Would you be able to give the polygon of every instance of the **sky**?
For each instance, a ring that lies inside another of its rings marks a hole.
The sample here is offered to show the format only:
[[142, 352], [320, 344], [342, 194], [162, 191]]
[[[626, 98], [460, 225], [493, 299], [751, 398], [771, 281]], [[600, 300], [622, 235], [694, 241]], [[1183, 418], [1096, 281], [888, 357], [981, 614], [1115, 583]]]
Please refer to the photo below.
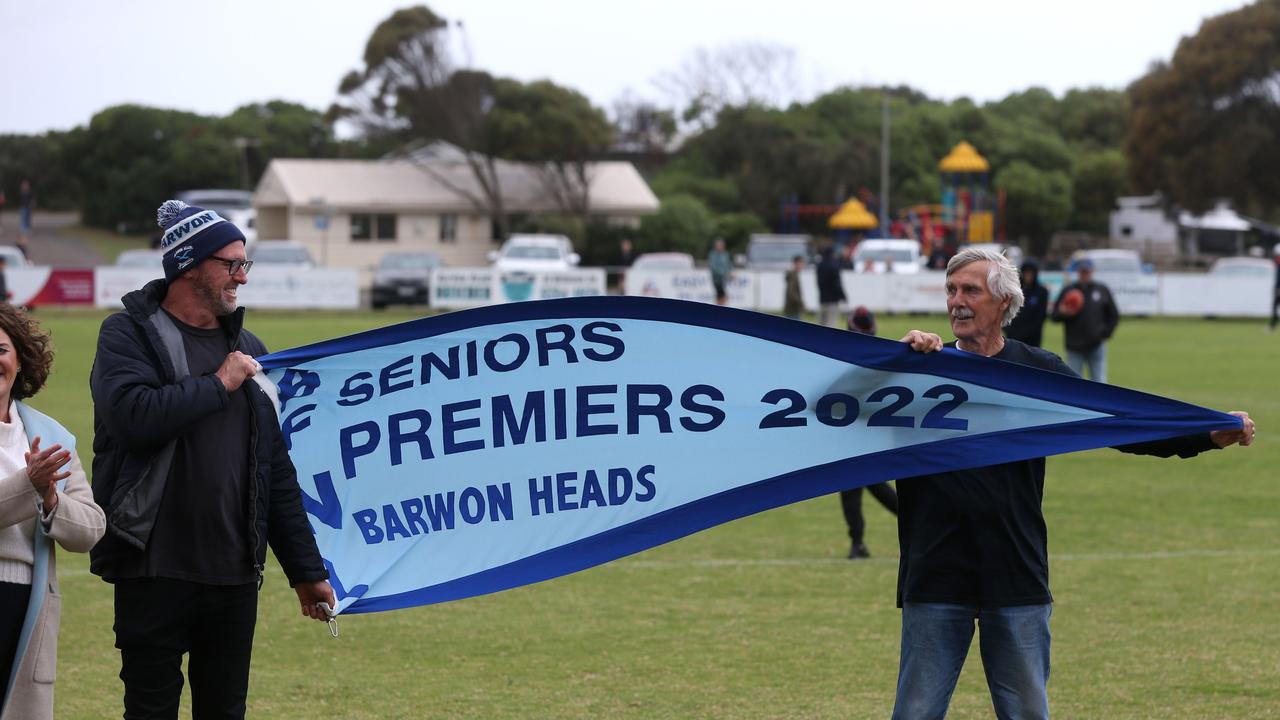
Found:
[[[1060, 95], [1068, 89], [1097, 86], [1120, 89], [1143, 74], [1153, 61], [1169, 60], [1180, 38], [1195, 33], [1203, 19], [1245, 6], [1241, 0], [1075, 0], [1069, 3], [1028, 0], [940, 0], [729, 2], [722, 0], [641, 0], [625, 3], [602, 0], [432, 0], [427, 6], [450, 21], [461, 21], [460, 46], [473, 67], [523, 80], [546, 79], [577, 89], [607, 110], [623, 95], [675, 105], [654, 79], [683, 67], [695, 51], [751, 43], [791, 48], [798, 100], [841, 85], [906, 84], [944, 101], [963, 96], [986, 102], [1036, 85]], [[376, 25], [412, 0], [221, 0], [217, 2], [172, 0], [0, 0], [0, 133], [35, 133], [87, 124], [94, 113], [116, 104], [135, 103], [222, 116], [247, 103], [282, 98], [323, 110], [335, 100], [337, 84], [348, 71], [359, 68], [364, 45]]]

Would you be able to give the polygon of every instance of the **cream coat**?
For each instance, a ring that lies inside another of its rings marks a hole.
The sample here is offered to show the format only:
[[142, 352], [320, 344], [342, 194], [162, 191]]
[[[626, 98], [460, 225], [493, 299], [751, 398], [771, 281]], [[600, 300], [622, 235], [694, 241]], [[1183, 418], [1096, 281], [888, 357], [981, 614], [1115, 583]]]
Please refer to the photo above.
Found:
[[[104, 512], [95, 504], [79, 457], [74, 452], [68, 468], [72, 472], [59, 496], [59, 502], [47, 533], [52, 542], [48, 544], [48, 586], [33, 635], [19, 666], [7, 703], [0, 714], [0, 720], [51, 720], [53, 716], [53, 693], [57, 660], [57, 646], [61, 601], [54, 551], [56, 544], [71, 552], [87, 552], [105, 532]], [[35, 517], [37, 494], [31, 485], [24, 468], [0, 480], [0, 526], [7, 526]]]

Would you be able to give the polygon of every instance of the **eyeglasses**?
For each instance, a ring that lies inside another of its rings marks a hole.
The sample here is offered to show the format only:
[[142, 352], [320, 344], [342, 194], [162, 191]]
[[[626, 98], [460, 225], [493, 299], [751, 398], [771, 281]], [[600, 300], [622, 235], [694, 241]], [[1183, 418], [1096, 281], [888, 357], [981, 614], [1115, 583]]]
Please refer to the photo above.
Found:
[[246, 274], [250, 271], [254, 261], [250, 260], [234, 259], [234, 260], [222, 258], [217, 256], [210, 256], [209, 259], [215, 260], [226, 265], [229, 276], [233, 276], [242, 269]]

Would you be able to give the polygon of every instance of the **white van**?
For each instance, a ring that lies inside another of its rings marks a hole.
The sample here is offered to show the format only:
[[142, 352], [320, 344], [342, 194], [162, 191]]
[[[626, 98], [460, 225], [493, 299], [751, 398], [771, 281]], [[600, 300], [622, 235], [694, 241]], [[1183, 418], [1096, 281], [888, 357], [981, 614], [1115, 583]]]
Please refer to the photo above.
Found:
[[908, 274], [919, 272], [922, 266], [919, 241], [909, 239], [866, 239], [858, 243], [853, 258], [853, 269], [857, 272]]

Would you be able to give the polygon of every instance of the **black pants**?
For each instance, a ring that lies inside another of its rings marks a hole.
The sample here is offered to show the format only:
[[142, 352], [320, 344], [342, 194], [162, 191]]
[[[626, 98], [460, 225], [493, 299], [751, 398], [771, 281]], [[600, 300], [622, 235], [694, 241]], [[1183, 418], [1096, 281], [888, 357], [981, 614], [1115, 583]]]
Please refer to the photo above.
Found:
[[0, 699], [7, 695], [7, 684], [13, 669], [13, 665], [30, 599], [31, 585], [5, 582], [0, 582]]
[[193, 719], [245, 717], [252, 644], [256, 620], [257, 585], [216, 586], [164, 578], [148, 578], [115, 582], [115, 619], [116, 647], [121, 650], [122, 666], [120, 676], [125, 688], [125, 719], [177, 718], [184, 680], [181, 668], [183, 654], [189, 654], [188, 669], [191, 685]]
[[[842, 509], [848, 528], [849, 535], [853, 543], [860, 544], [864, 541], [865, 523], [862, 513], [862, 487], [840, 492]], [[878, 483], [865, 487], [884, 507], [896, 516], [898, 512], [898, 500], [895, 490], [887, 483]]]
[[[1270, 321], [1270, 328], [1274, 330], [1280, 320], [1280, 288], [1277, 288], [1273, 301], [1272, 315]], [[1276, 272], [1280, 272], [1280, 268], [1278, 268]]]

